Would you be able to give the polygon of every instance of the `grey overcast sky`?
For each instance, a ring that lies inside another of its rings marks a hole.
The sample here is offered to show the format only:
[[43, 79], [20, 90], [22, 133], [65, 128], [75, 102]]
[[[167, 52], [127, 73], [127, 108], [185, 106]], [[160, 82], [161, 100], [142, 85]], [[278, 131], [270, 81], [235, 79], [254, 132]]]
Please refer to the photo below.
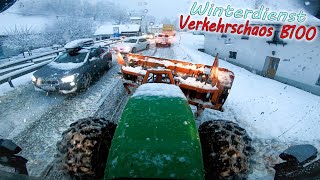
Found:
[[154, 16], [158, 19], [162, 19], [166, 17], [169, 18], [174, 17], [178, 17], [182, 12], [186, 12], [189, 9], [190, 5], [190, 0], [119, 0], [121, 1], [115, 0], [111, 0], [115, 3], [117, 3], [128, 8], [129, 9], [134, 9], [137, 11], [141, 10], [148, 9], [148, 14]]

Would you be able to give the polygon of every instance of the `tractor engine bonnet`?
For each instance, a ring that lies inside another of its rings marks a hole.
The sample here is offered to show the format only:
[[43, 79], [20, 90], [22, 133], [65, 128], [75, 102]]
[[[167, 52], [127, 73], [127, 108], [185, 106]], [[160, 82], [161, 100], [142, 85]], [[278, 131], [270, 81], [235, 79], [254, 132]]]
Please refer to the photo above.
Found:
[[129, 100], [124, 110], [115, 133], [109, 153], [105, 174], [105, 179], [130, 178], [145, 178], [168, 179], [203, 179], [204, 172], [200, 141], [193, 114], [188, 103], [179, 87], [174, 85], [150, 83], [151, 84], [145, 84], [139, 87], [136, 92]]

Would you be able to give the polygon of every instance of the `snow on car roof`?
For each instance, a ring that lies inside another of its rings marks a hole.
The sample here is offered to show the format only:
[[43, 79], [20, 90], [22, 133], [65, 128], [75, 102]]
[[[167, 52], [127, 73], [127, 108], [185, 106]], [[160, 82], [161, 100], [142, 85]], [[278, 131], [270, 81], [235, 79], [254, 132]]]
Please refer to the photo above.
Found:
[[84, 44], [90, 42], [88, 43], [93, 43], [93, 39], [89, 38], [85, 38], [87, 39], [78, 39], [70, 42], [65, 45], [66, 50], [67, 49], [70, 49], [83, 46]]
[[151, 25], [153, 26], [149, 25], [149, 28], [153, 28], [151, 29], [156, 28], [163, 28], [163, 24], [154, 24], [156, 25]]
[[131, 39], [138, 39], [145, 38], [141, 36], [137, 37], [139, 36], [135, 36], [133, 37], [128, 38]]
[[125, 25], [104, 25], [100, 26], [94, 34], [95, 35], [100, 35], [113, 34], [114, 32], [114, 28], [117, 27], [119, 28], [119, 33], [126, 32], [139, 32], [140, 30], [140, 25], [132, 24], [127, 24]]
[[139, 17], [130, 17], [131, 20], [141, 20], [143, 18]]
[[151, 96], [160, 97], [158, 96], [167, 97], [177, 97], [185, 99], [187, 98], [185, 96], [179, 87], [175, 85], [170, 84], [158, 83], [146, 83], [148, 84], [144, 84], [137, 88], [136, 92], [131, 96], [134, 97], [142, 97]]
[[66, 63], [57, 63], [53, 61], [54, 62], [49, 63], [48, 66], [50, 66], [50, 67], [62, 70], [70, 70], [75, 69], [80, 67], [85, 63], [70, 63], [72, 62]]

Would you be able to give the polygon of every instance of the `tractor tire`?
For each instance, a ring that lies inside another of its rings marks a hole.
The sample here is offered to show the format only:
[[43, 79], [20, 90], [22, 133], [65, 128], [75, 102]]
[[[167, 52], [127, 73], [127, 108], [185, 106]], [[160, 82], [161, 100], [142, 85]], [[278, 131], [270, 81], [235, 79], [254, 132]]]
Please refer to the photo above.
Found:
[[228, 121], [220, 120], [215, 121], [207, 121], [200, 125], [199, 130], [200, 140], [201, 142], [203, 159], [205, 171], [205, 179], [246, 179], [249, 171], [249, 160], [253, 150], [251, 146], [251, 138], [247, 135], [246, 130], [240, 127], [235, 123]]
[[62, 136], [62, 140], [57, 143], [58, 157], [63, 169], [68, 171], [72, 176], [81, 178], [82, 179], [94, 179], [103, 177], [105, 167], [112, 139], [116, 128], [116, 124], [103, 118], [99, 119], [89, 118], [81, 119], [76, 122], [71, 124], [67, 130], [63, 132]]

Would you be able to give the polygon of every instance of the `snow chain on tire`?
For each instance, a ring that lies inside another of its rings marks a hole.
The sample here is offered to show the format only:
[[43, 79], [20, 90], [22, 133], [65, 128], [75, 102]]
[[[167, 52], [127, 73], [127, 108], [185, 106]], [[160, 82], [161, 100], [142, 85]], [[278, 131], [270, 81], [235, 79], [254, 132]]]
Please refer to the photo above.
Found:
[[111, 142], [116, 128], [116, 124], [103, 118], [99, 119], [89, 118], [81, 119], [76, 122], [71, 124], [69, 129], [62, 133], [62, 140], [57, 143], [58, 155], [61, 162], [63, 168], [70, 172], [73, 175], [83, 178], [89, 178], [89, 179], [102, 177], [105, 167]]
[[205, 122], [199, 126], [199, 133], [201, 142], [204, 165], [205, 171], [206, 171], [205, 175], [206, 179], [246, 179], [249, 168], [249, 159], [252, 152], [251, 142], [251, 138], [247, 135], [246, 131], [235, 123], [228, 121], [220, 120], [215, 121], [211, 121]]

